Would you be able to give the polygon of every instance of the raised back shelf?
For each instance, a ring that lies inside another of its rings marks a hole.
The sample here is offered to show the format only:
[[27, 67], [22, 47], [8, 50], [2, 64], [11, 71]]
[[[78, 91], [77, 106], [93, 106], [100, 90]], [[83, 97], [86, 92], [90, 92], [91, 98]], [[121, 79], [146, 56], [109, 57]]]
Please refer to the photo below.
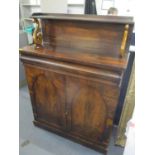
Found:
[[54, 50], [56, 50], [60, 48], [67, 48], [67, 51], [74, 52], [76, 53], [77, 51], [82, 53], [83, 52], [91, 54], [96, 54], [102, 56], [119, 58], [120, 56], [120, 51], [122, 43], [124, 33], [126, 24], [127, 25], [129, 25], [128, 36], [126, 42], [125, 52], [128, 53], [130, 44], [131, 36], [133, 29], [133, 21], [132, 17], [105, 16], [79, 15], [75, 15], [53, 14], [46, 14], [39, 13], [31, 15], [34, 18], [40, 18], [41, 20], [42, 29], [43, 37], [43, 47]]

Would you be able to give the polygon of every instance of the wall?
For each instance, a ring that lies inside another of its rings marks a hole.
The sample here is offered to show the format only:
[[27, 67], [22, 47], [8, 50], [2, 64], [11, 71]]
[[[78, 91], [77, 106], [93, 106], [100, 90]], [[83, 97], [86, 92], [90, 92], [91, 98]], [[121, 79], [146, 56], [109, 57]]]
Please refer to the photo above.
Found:
[[[114, 0], [114, 8], [115, 6], [118, 10], [118, 15], [123, 16], [134, 16], [134, 11], [135, 13], [134, 6], [134, 0]], [[107, 15], [107, 10], [103, 10], [101, 9], [102, 1], [104, 0], [96, 0], [96, 6], [98, 15]]]
[[[114, 0], [114, 8], [115, 6], [118, 10], [118, 15], [123, 16], [134, 16], [134, 11], [135, 13], [134, 6], [134, 0]], [[84, 8], [85, 0], [70, 0], [66, 1], [68, 2], [68, 10], [67, 12], [71, 14], [84, 14]], [[100, 15], [107, 15], [107, 10], [104, 10], [100, 7], [102, 7], [102, 1], [104, 0], [96, 0], [96, 4], [97, 14]]]
[[70, 14], [84, 14], [84, 6], [85, 0], [69, 0], [67, 1], [68, 5], [68, 10], [66, 11]]
[[67, 0], [41, 0], [40, 5], [41, 3], [41, 10], [42, 12], [51, 13], [67, 13]]

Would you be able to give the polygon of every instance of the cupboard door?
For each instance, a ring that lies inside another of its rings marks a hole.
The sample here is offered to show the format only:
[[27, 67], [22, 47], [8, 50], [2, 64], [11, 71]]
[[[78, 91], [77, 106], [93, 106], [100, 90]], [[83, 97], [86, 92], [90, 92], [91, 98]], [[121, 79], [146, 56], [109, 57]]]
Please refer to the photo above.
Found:
[[27, 79], [30, 92], [33, 109], [35, 117], [36, 120], [41, 121], [42, 121], [51, 125], [52, 126], [59, 128], [65, 128], [66, 124], [64, 113], [65, 109], [65, 92], [64, 77], [63, 75], [52, 72], [50, 70], [46, 70], [46, 68], [40, 68], [33, 66], [29, 65], [25, 65]]
[[[68, 76], [66, 81], [67, 93], [67, 104], [68, 112], [67, 123], [69, 127], [70, 132], [75, 135], [82, 138], [93, 141], [94, 142], [101, 143], [105, 142], [106, 144], [109, 140], [109, 136], [111, 131], [112, 126], [112, 122], [115, 110], [118, 97], [118, 91], [117, 87], [109, 86], [99, 82], [95, 82], [90, 80], [77, 78], [69, 77]], [[110, 94], [111, 94], [115, 97], [113, 98], [109, 98]]]

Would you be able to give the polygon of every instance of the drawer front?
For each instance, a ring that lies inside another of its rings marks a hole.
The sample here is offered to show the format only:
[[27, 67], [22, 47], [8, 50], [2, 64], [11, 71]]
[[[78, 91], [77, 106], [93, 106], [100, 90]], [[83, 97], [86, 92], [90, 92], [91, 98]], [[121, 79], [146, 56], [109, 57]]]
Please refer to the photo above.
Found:
[[[122, 78], [122, 75], [123, 71], [119, 72], [121, 71], [106, 69], [93, 67], [82, 65], [83, 64], [72, 63], [60, 61], [38, 58], [33, 57], [21, 56], [21, 60], [25, 63], [23, 64], [30, 64], [40, 68], [42, 68], [56, 73], [64, 75], [68, 75], [85, 79], [89, 79], [94, 81], [98, 81], [111, 85], [119, 86]], [[107, 91], [108, 93], [109, 89], [107, 86]], [[112, 91], [111, 88], [110, 91]]]

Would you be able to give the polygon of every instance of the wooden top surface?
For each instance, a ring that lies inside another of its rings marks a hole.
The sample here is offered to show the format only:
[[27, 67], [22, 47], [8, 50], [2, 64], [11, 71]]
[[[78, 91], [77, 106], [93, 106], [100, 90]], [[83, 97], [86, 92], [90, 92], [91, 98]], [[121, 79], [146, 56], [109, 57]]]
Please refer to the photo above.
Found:
[[129, 17], [125, 16], [119, 16], [103, 15], [84, 15], [68, 14], [64, 14], [48, 13], [33, 13], [31, 17], [35, 18], [46, 19], [64, 20], [67, 20], [82, 21], [97, 22], [112, 23], [129, 24], [134, 24], [134, 22], [133, 17], [127, 16]]
[[97, 67], [102, 68], [113, 68], [117, 70], [121, 70], [126, 68], [128, 57], [128, 55], [125, 56], [127, 57], [121, 58], [112, 58], [99, 55], [86, 53], [84, 51], [79, 53], [78, 51], [76, 52], [75, 50], [73, 51], [63, 48], [58, 48], [57, 50], [53, 50], [44, 48], [41, 46], [37, 46], [37, 48], [34, 47], [34, 45], [31, 45], [27, 46], [23, 47], [25, 48], [20, 49], [20, 51], [22, 55], [33, 56], [43, 59], [47, 58], [48, 59], [61, 61], [74, 63]]

